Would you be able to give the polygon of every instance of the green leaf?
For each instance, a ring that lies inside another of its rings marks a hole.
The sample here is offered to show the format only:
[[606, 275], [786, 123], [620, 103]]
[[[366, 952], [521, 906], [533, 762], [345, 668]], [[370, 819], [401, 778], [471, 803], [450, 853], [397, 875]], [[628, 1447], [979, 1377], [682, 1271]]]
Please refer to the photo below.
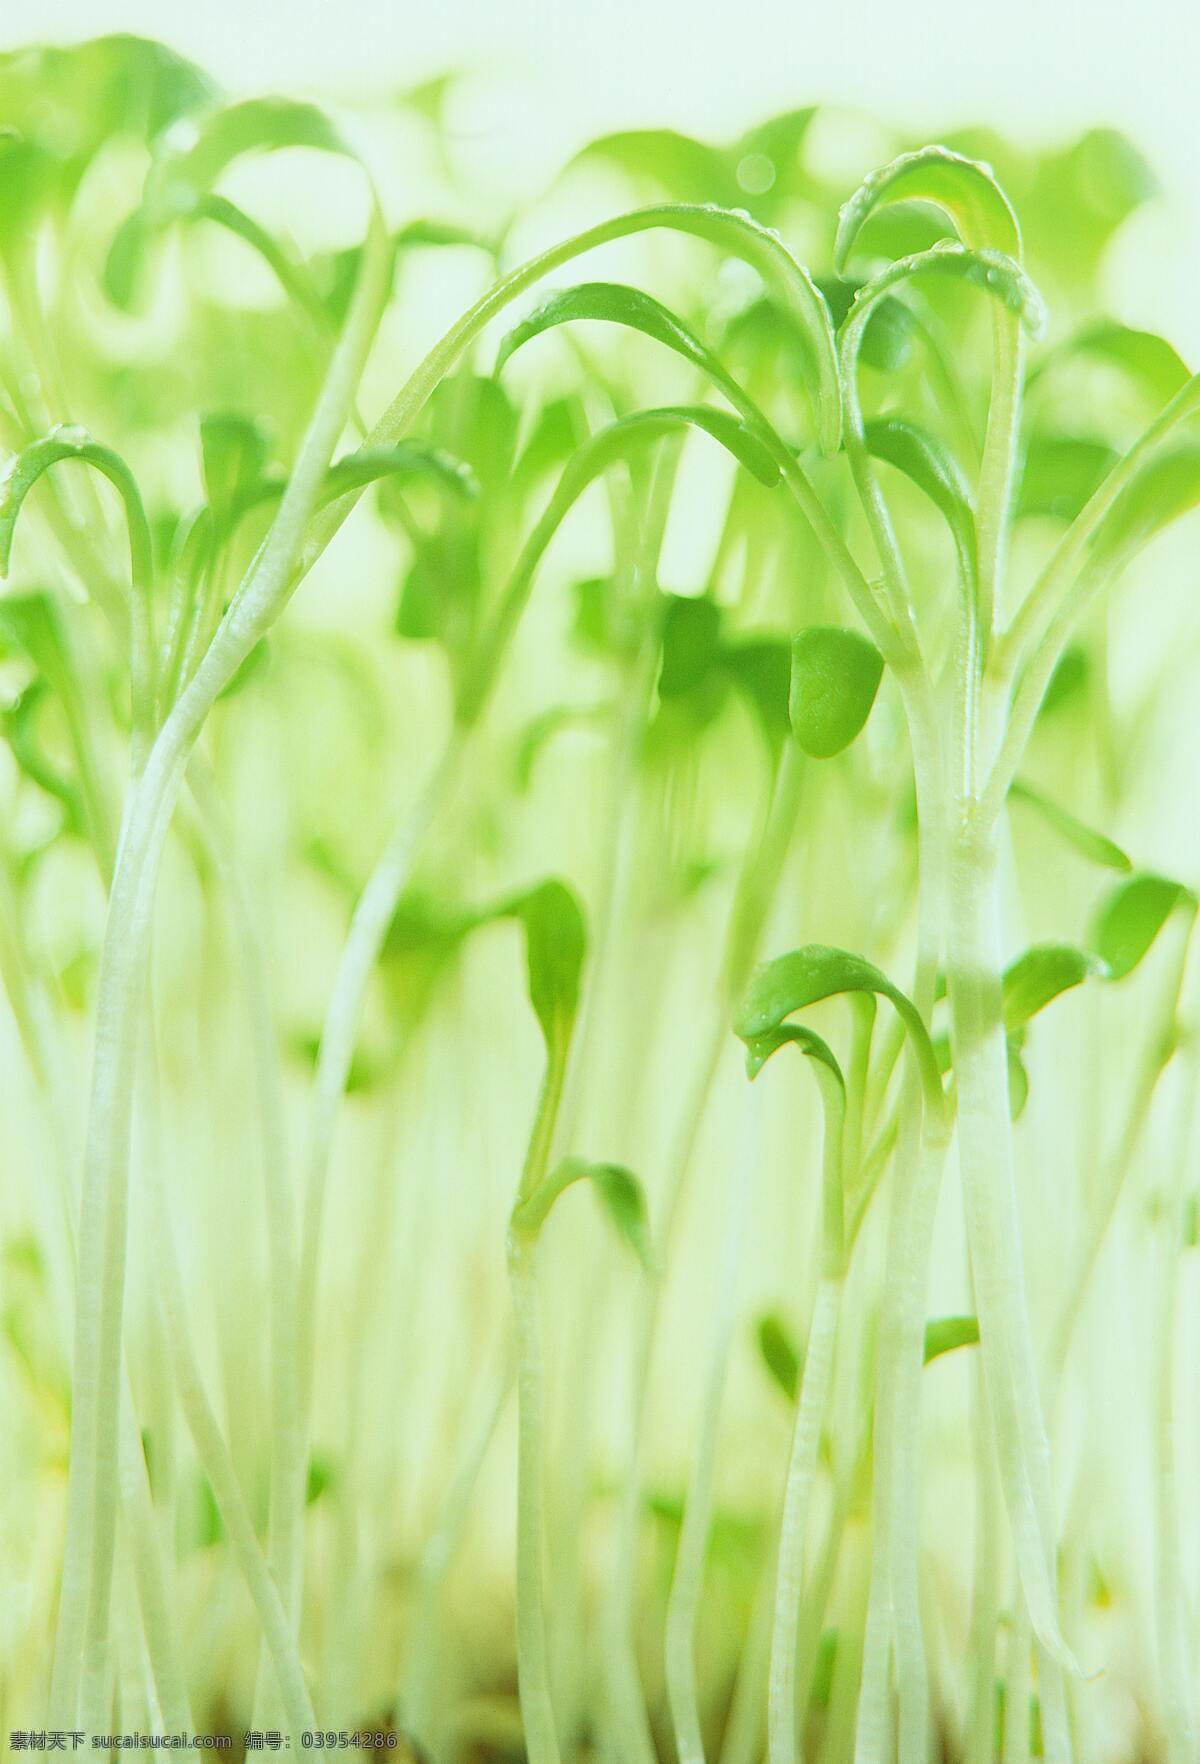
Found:
[[1089, 861], [1111, 869], [1127, 872], [1133, 869], [1132, 861], [1124, 851], [1104, 834], [1088, 826], [1025, 780], [1016, 778], [1009, 790], [1010, 800], [1021, 802], [1032, 808], [1070, 846]]
[[1021, 1053], [1023, 1031], [1019, 1030], [1006, 1038], [1006, 1055], [1010, 1119], [1016, 1121], [1021, 1117], [1027, 1104], [1029, 1089], [1029, 1078]]
[[1157, 180], [1145, 159], [1121, 133], [1111, 129], [1091, 129], [1060, 152], [1042, 155], [1034, 182], [1022, 199], [1022, 212], [1032, 254], [1053, 266], [1055, 272], [1076, 289], [1082, 283], [1085, 291], [1113, 234], [1130, 213], [1158, 190]]
[[433, 441], [466, 463], [480, 485], [497, 495], [504, 491], [512, 474], [519, 423], [519, 413], [498, 379], [462, 371], [442, 381], [430, 398], [426, 413]]
[[774, 1053], [786, 1045], [795, 1045], [802, 1054], [818, 1061], [832, 1073], [839, 1086], [844, 1090], [844, 1079], [838, 1062], [825, 1041], [807, 1027], [790, 1023], [779, 1023], [763, 1032], [746, 1038], [746, 1061], [748, 1078], [754, 1080]]
[[801, 1368], [801, 1357], [794, 1339], [779, 1313], [769, 1313], [758, 1320], [756, 1336], [759, 1353], [766, 1370], [790, 1403], [794, 1403], [799, 1387]]
[[1168, 403], [1190, 378], [1189, 370], [1173, 346], [1165, 339], [1153, 333], [1132, 328], [1109, 319], [1101, 319], [1088, 325], [1049, 354], [1039, 366], [1038, 377], [1060, 363], [1081, 357], [1099, 362], [1117, 369], [1144, 393], [1156, 409]]
[[163, 220], [191, 213], [202, 193], [209, 191], [236, 160], [258, 154], [294, 148], [307, 148], [354, 158], [352, 150], [324, 112], [312, 104], [275, 96], [244, 100], [209, 113], [197, 126], [186, 145], [163, 154], [152, 167], [147, 185], [148, 206]]
[[880, 418], [867, 423], [863, 432], [867, 449], [873, 456], [890, 464], [910, 479], [936, 507], [946, 521], [965, 570], [970, 574], [974, 569], [975, 545], [975, 523], [970, 491], [956, 462], [946, 448], [926, 431], [907, 421], [891, 418]]
[[655, 186], [678, 201], [736, 206], [743, 196], [724, 150], [671, 129], [618, 131], [601, 137], [582, 148], [573, 163], [601, 160], [616, 167], [626, 177]]
[[1045, 321], [1045, 309], [1037, 289], [1014, 258], [990, 249], [975, 250], [951, 241], [942, 241], [929, 250], [896, 260], [858, 292], [843, 329], [843, 347], [852, 359], [858, 348], [860, 333], [875, 303], [904, 283], [916, 277], [928, 275], [960, 281], [990, 295], [1018, 319], [1032, 336], [1039, 335]]
[[624, 461], [641, 448], [689, 426], [709, 434], [766, 488], [774, 488], [779, 481], [779, 470], [766, 448], [741, 421], [724, 411], [703, 406], [679, 406], [640, 411], [619, 420], [589, 439], [567, 466], [548, 512], [556, 525], [589, 484], [615, 463]]
[[516, 1231], [529, 1237], [536, 1237], [554, 1205], [567, 1188], [582, 1180], [591, 1181], [603, 1209], [619, 1235], [647, 1270], [653, 1273], [655, 1264], [651, 1247], [647, 1207], [643, 1189], [637, 1177], [625, 1166], [606, 1162], [592, 1162], [576, 1156], [564, 1160], [550, 1173], [529, 1198], [514, 1208], [511, 1223]]
[[789, 696], [791, 669], [791, 644], [784, 638], [751, 636], [727, 642], [722, 653], [722, 670], [756, 715], [769, 748], [776, 752], [790, 736]]
[[325, 1454], [315, 1452], [310, 1455], [306, 1485], [306, 1505], [312, 1506], [330, 1489], [336, 1485], [337, 1475], [333, 1460]]
[[1146, 545], [1164, 527], [1193, 510], [1200, 501], [1200, 446], [1186, 445], [1161, 452], [1144, 465], [1114, 503], [1093, 539], [1093, 552], [1106, 563], [1118, 561]]
[[1090, 675], [1090, 666], [1086, 652], [1077, 644], [1072, 644], [1065, 649], [1051, 677], [1039, 708], [1039, 717], [1052, 714], [1078, 697], [1086, 689]]
[[1019, 260], [1021, 252], [1020, 230], [1013, 209], [988, 166], [935, 144], [906, 154], [870, 175], [841, 209], [834, 250], [835, 264], [841, 273], [867, 221], [885, 203], [914, 201], [935, 206], [949, 216], [965, 245], [979, 251], [995, 251]]
[[550, 399], [540, 405], [532, 428], [513, 467], [513, 479], [523, 485], [530, 485], [548, 471], [561, 466], [582, 443], [588, 432], [581, 401], [573, 395]]
[[641, 1183], [626, 1167], [609, 1163], [590, 1165], [587, 1177], [595, 1184], [596, 1192], [615, 1229], [647, 1271], [654, 1271], [656, 1265], [651, 1245], [647, 1205]]
[[641, 634], [638, 622], [620, 592], [619, 584], [609, 577], [596, 577], [577, 581], [572, 585], [573, 611], [571, 626], [572, 637], [581, 649], [604, 657], [629, 659], [637, 652]]
[[529, 789], [537, 760], [551, 740], [564, 729], [583, 727], [593, 724], [606, 715], [609, 707], [602, 704], [571, 705], [563, 704], [550, 707], [529, 720], [521, 732], [514, 763], [514, 773], [518, 790], [523, 793]]
[[1121, 980], [1133, 971], [1149, 951], [1172, 912], [1181, 905], [1194, 913], [1197, 896], [1183, 884], [1158, 875], [1140, 874], [1119, 885], [1106, 897], [1094, 921], [1091, 938], [1092, 946], [1107, 965], [1110, 979]]
[[212, 104], [216, 91], [202, 71], [158, 43], [125, 34], [102, 37], [68, 47], [26, 48], [0, 56], [0, 115], [8, 127], [0, 131], [14, 146], [0, 153], [0, 239], [28, 238], [43, 213], [65, 215], [97, 150], [113, 137], [135, 137], [152, 144], [175, 120]]
[[56, 695], [64, 699], [73, 689], [72, 665], [65, 626], [57, 600], [47, 590], [0, 596], [0, 645], [21, 651], [30, 659]]
[[475, 230], [461, 223], [430, 218], [420, 218], [407, 223], [395, 234], [395, 244], [398, 250], [406, 250], [430, 247], [435, 248], [471, 247], [492, 255], [493, 243]]
[[789, 716], [799, 746], [813, 758], [828, 758], [844, 750], [857, 736], [870, 714], [882, 675], [883, 660], [875, 646], [859, 633], [838, 627], [814, 626], [800, 632], [792, 642]]
[[551, 879], [526, 892], [509, 898], [493, 915], [517, 919], [525, 935], [529, 997], [549, 1051], [556, 1049], [571, 1031], [578, 1008], [582, 971], [586, 950], [586, 930], [582, 910], [573, 891], [560, 880]]
[[1069, 522], [1082, 510], [1117, 461], [1118, 454], [1105, 443], [1091, 438], [1035, 433], [1030, 438], [1025, 450], [1015, 509], [1016, 518], [1043, 516]]
[[200, 428], [202, 470], [205, 492], [216, 529], [224, 531], [246, 498], [257, 493], [265, 475], [269, 448], [266, 432], [253, 418], [237, 413], [212, 413], [201, 417]]
[[[811, 341], [786, 309], [770, 297], [761, 297], [742, 309], [730, 322], [725, 335], [730, 347], [745, 350], [761, 363], [768, 355], [785, 357], [789, 372], [812, 372]], [[861, 348], [862, 361], [881, 372], [892, 373], [905, 364], [911, 354], [914, 326], [912, 314], [901, 300], [893, 299], [881, 301], [873, 310], [864, 331]], [[816, 279], [815, 285], [827, 304], [834, 330], [839, 330], [862, 281], [829, 277]]]
[[[732, 247], [759, 270], [804, 338], [812, 365], [811, 394], [823, 453], [833, 456], [841, 443], [841, 391], [835, 340], [827, 306], [808, 272], [797, 262], [778, 235], [754, 222], [748, 215], [716, 208], [679, 206], [644, 212], [643, 225], [659, 224], [704, 238], [713, 245]], [[531, 335], [570, 318], [595, 318], [632, 326], [685, 356], [719, 383], [740, 409], [747, 402], [719, 362], [670, 311], [647, 295], [619, 284], [591, 283], [553, 294], [502, 342], [498, 366]]]
[[684, 695], [709, 676], [719, 665], [722, 653], [722, 611], [711, 598], [667, 595], [662, 614], [662, 657], [658, 682], [659, 697], [666, 700]]
[[773, 1036], [795, 1012], [828, 998], [853, 993], [875, 994], [887, 998], [899, 1014], [917, 1061], [928, 1106], [944, 1112], [944, 1097], [936, 1056], [923, 1020], [910, 999], [870, 962], [849, 952], [824, 945], [808, 945], [762, 964], [754, 974], [733, 1019], [734, 1032], [752, 1051], [754, 1044]]
[[977, 1317], [964, 1315], [947, 1317], [927, 1322], [924, 1334], [924, 1361], [926, 1365], [942, 1355], [964, 1346], [978, 1343], [980, 1335]]
[[0, 713], [11, 753], [20, 768], [36, 785], [59, 803], [63, 811], [63, 830], [72, 835], [84, 835], [87, 825], [82, 796], [72, 779], [63, 775], [47, 755], [38, 724], [40, 709], [50, 689], [44, 679], [36, 678]]
[[452, 524], [443, 532], [433, 534], [419, 544], [403, 585], [396, 616], [396, 632], [409, 640], [438, 642], [453, 656], [463, 651], [474, 633], [483, 580], [476, 533]]
[[1093, 976], [1109, 977], [1109, 968], [1105, 959], [1090, 951], [1066, 944], [1047, 943], [1030, 947], [1006, 969], [1003, 978], [1003, 1018], [1006, 1031], [1010, 1033], [1020, 1028], [1055, 998]]
[[127, 517], [132, 579], [142, 589], [149, 585], [153, 567], [152, 538], [135, 478], [123, 459], [113, 450], [96, 442], [83, 427], [63, 423], [13, 457], [0, 480], [0, 576], [8, 573], [15, 525], [26, 496], [46, 470], [66, 460], [77, 460], [92, 466], [110, 481], [121, 495]]
[[487, 631], [476, 649], [473, 664], [458, 691], [456, 713], [465, 727], [478, 716], [497, 666], [525, 607], [538, 564], [570, 510], [589, 485], [615, 464], [626, 463], [641, 449], [689, 426], [708, 433], [761, 481], [771, 486], [778, 482], [778, 468], [764, 444], [730, 413], [701, 406], [683, 406], [641, 411], [618, 420], [589, 439], [572, 458], [518, 560]]
[[333, 463], [326, 476], [323, 499], [328, 501], [369, 484], [390, 478], [400, 479], [421, 475], [431, 478], [458, 498], [473, 499], [479, 495], [479, 482], [470, 466], [441, 449], [415, 439], [407, 439], [397, 443], [355, 450]]
[[619, 283], [583, 283], [547, 296], [523, 321], [511, 329], [500, 342], [495, 370], [499, 374], [515, 352], [530, 340], [559, 325], [586, 319], [617, 324], [638, 331], [677, 353], [706, 376], [738, 409], [745, 405], [745, 395], [722, 363], [671, 311], [643, 291]]

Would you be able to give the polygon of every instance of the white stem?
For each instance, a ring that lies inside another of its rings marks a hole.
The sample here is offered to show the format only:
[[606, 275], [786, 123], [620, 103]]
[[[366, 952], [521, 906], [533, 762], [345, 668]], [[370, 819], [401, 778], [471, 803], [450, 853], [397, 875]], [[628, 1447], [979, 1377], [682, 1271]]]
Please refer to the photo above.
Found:
[[793, 1764], [797, 1756], [796, 1654], [808, 1516], [824, 1416], [828, 1401], [843, 1282], [826, 1275], [818, 1284], [810, 1325], [786, 1482], [777, 1566], [768, 1691], [768, 1737], [770, 1764]]
[[753, 1098], [743, 1154], [739, 1159], [731, 1181], [703, 1414], [692, 1479], [686, 1503], [666, 1613], [665, 1661], [668, 1696], [680, 1764], [705, 1764], [694, 1646], [711, 1518], [718, 1439], [735, 1312], [738, 1270], [745, 1233], [749, 1195], [757, 1165], [759, 1115]]
[[1050, 1461], [1025, 1294], [1008, 1100], [1007, 1057], [1001, 1002], [995, 830], [977, 831], [969, 802], [962, 805], [954, 844], [948, 923], [948, 978], [958, 1111], [961, 1174], [984, 1365], [1001, 1474], [1023, 1588], [1035, 1634], [1052, 1656], [1070, 1670], [1074, 1664], [1060, 1632], [1055, 1582], [1054, 1505]]
[[551, 1696], [546, 1625], [544, 1555], [545, 1471], [544, 1375], [534, 1246], [510, 1237], [509, 1266], [516, 1329], [518, 1408], [518, 1476], [516, 1608], [518, 1684], [528, 1764], [559, 1764], [560, 1755]]

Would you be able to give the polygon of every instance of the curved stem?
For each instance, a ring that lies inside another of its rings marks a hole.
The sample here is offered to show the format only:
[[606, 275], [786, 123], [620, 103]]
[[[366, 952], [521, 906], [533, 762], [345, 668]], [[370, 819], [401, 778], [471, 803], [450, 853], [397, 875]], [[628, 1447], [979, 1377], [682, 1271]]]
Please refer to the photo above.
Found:
[[[66, 1559], [51, 1684], [51, 1708], [57, 1726], [75, 1727], [79, 1666], [86, 1631], [90, 1681], [95, 1683], [95, 1662], [107, 1649], [117, 1490], [117, 1430], [125, 1272], [129, 1144], [137, 1018], [148, 954], [148, 932], [161, 853], [186, 762], [209, 708], [288, 597], [301, 532], [310, 514], [375, 328], [382, 297], [379, 250], [368, 247], [358, 290], [274, 524], [238, 600], [227, 614], [196, 674], [162, 727], [127, 803], [110, 898], [99, 981], [91, 1100], [81, 1200]], [[87, 1571], [75, 1568], [86, 1550], [90, 1562]]]

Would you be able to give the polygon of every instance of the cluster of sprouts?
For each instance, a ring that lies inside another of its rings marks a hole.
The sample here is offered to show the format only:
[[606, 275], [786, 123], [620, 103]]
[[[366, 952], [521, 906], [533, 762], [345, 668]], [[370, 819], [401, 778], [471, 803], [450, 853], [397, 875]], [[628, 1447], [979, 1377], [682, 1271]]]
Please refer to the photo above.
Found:
[[293, 1752], [358, 1744], [437, 1760], [715, 1764], [1195, 1764], [1200, 1653], [1200, 1431], [1188, 1373], [1200, 1343], [1197, 1242], [1194, 743], [1200, 646], [1185, 516], [1200, 499], [1200, 387], [1169, 342], [1103, 312], [1108, 246], [1154, 185], [1132, 147], [1103, 129], [1037, 155], [977, 129], [916, 149], [842, 112], [793, 111], [722, 145], [655, 130], [600, 139], [502, 221], [457, 172], [453, 80], [340, 116], [284, 98], [227, 101], [199, 70], [150, 42], [114, 38], [0, 58], [0, 565], [0, 1060], [8, 1176], [0, 1193], [0, 1694], [5, 1732], [285, 1734]]

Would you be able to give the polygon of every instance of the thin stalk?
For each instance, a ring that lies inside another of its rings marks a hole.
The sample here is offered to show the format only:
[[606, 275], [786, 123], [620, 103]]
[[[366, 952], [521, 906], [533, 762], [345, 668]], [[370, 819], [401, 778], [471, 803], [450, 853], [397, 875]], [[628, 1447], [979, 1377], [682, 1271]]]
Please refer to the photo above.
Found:
[[207, 1397], [191, 1345], [183, 1294], [183, 1281], [168, 1211], [160, 1157], [152, 1157], [150, 1189], [160, 1299], [178, 1398], [202, 1467], [209, 1480], [232, 1550], [256, 1610], [273, 1663], [294, 1751], [302, 1749], [304, 1732], [314, 1730], [316, 1722], [296, 1644], [276, 1583], [257, 1539], [229, 1451]]
[[994, 1764], [995, 1715], [996, 1641], [999, 1620], [1003, 1497], [997, 1474], [985, 1378], [978, 1354], [972, 1367], [971, 1417], [976, 1501], [969, 1650], [970, 1672], [963, 1764]]
[[768, 1689], [768, 1731], [770, 1764], [794, 1764], [797, 1754], [796, 1657], [807, 1521], [825, 1407], [828, 1400], [842, 1290], [841, 1278], [824, 1276], [818, 1284], [810, 1325], [799, 1402], [797, 1407], [786, 1484], [776, 1580]]
[[770, 1764], [794, 1764], [797, 1757], [796, 1656], [810, 1499], [816, 1472], [821, 1434], [830, 1391], [836, 1336], [846, 1269], [844, 1230], [844, 1135], [848, 1103], [841, 1078], [818, 1059], [810, 1063], [821, 1094], [823, 1113], [821, 1271], [811, 1317], [785, 1487], [776, 1572], [775, 1602], [768, 1689], [768, 1741]]
[[1086, 1239], [1052, 1335], [1050, 1363], [1054, 1375], [1060, 1376], [1098, 1262], [1143, 1139], [1161, 1078], [1177, 1049], [1177, 1016], [1188, 963], [1192, 920], [1181, 940], [1178, 954], [1158, 1010], [1156, 1030], [1146, 1048], [1141, 1067], [1114, 1150], [1102, 1167], [1098, 1194], [1088, 1195]]
[[428, 1742], [435, 1709], [433, 1688], [434, 1668], [446, 1584], [465, 1531], [478, 1479], [513, 1385], [514, 1359], [509, 1349], [481, 1419], [471, 1437], [455, 1479], [451, 1482], [437, 1526], [428, 1538], [421, 1553], [412, 1622], [412, 1640], [399, 1703], [399, 1713], [405, 1730], [418, 1740]]
[[774, 1552], [772, 1548], [762, 1566], [746, 1635], [738, 1665], [736, 1680], [718, 1764], [756, 1764], [761, 1755], [763, 1728], [763, 1708], [766, 1700], [774, 1606]]
[[1193, 1635], [1184, 1572], [1180, 1505], [1178, 1419], [1175, 1393], [1179, 1266], [1184, 1238], [1184, 1209], [1189, 1151], [1194, 1138], [1199, 1073], [1193, 1052], [1190, 1076], [1179, 1118], [1171, 1181], [1157, 1235], [1157, 1301], [1153, 1342], [1153, 1403], [1157, 1498], [1155, 1509], [1155, 1636], [1163, 1720], [1167, 1741], [1167, 1764], [1186, 1764], [1197, 1755], [1198, 1737]]
[[709, 1368], [701, 1424], [666, 1611], [665, 1658], [667, 1690], [679, 1764], [704, 1764], [705, 1756], [695, 1658], [695, 1636], [711, 1520], [720, 1424], [735, 1315], [738, 1270], [744, 1241], [749, 1200], [759, 1149], [758, 1114], [753, 1102], [743, 1156], [736, 1161], [732, 1174], [709, 1357]]
[[199, 813], [201, 835], [222, 886], [223, 901], [233, 935], [249, 1021], [269, 1251], [269, 1318], [271, 1385], [271, 1437], [268, 1542], [268, 1562], [291, 1628], [298, 1631], [307, 1463], [299, 1406], [296, 1228], [289, 1172], [282, 1080], [262, 956], [242, 875], [233, 857], [233, 837], [215, 781], [199, 754], [193, 754], [189, 770], [190, 787]]
[[961, 803], [952, 852], [947, 968], [959, 1122], [961, 1174], [985, 1368], [1001, 1473], [1024, 1592], [1035, 1634], [1062, 1666], [1074, 1665], [1059, 1630], [1055, 1585], [1053, 1496], [1049, 1455], [1026, 1304], [1016, 1198], [1008, 1099], [1007, 1052], [1002, 1018], [995, 832], [977, 827], [973, 803]]
[[529, 1764], [559, 1764], [560, 1757], [552, 1697], [545, 1603], [545, 1386], [536, 1259], [539, 1218], [530, 1229], [518, 1222], [521, 1208], [539, 1195], [547, 1176], [562, 1097], [573, 1023], [560, 1020], [548, 1046], [546, 1069], [508, 1233], [507, 1254], [516, 1339], [518, 1415], [516, 1628], [519, 1695]]
[[299, 1356], [298, 1378], [301, 1426], [306, 1427], [311, 1405], [324, 1207], [338, 1111], [354, 1055], [363, 1001], [399, 898], [412, 875], [428, 828], [461, 782], [465, 756], [462, 732], [455, 730], [412, 811], [399, 822], [356, 904], [338, 966], [322, 1030], [309, 1122], [298, 1284]]
[[1013, 1588], [1014, 1606], [1008, 1643], [1007, 1667], [1005, 1681], [1005, 1710], [1002, 1764], [1030, 1764], [1032, 1677], [1032, 1630], [1028, 1607], [1019, 1582]]
[[510, 1239], [509, 1268], [517, 1346], [518, 1434], [517, 1576], [516, 1587], [518, 1682], [528, 1764], [559, 1764], [560, 1755], [551, 1692], [546, 1623], [544, 1574], [545, 1454], [544, 1372], [537, 1288], [535, 1243], [522, 1240], [514, 1233]]
[[202, 663], [163, 726], [127, 802], [110, 898], [99, 982], [91, 1100], [80, 1214], [80, 1247], [65, 1567], [51, 1683], [51, 1710], [56, 1726], [76, 1726], [79, 1667], [85, 1634], [92, 1664], [106, 1652], [117, 1492], [116, 1418], [119, 1402], [130, 1125], [137, 1023], [158, 865], [188, 755], [213, 702], [280, 609], [292, 587], [296, 553], [375, 329], [384, 293], [379, 243], [367, 249], [355, 299], [271, 532]]
[[[928, 1747], [928, 1686], [919, 1601], [920, 1378], [925, 1296], [933, 1226], [951, 1119], [942, 1096], [923, 1095], [911, 1062], [900, 1095], [894, 1200], [889, 1235], [876, 1386], [872, 1556], [854, 1764], [877, 1764], [890, 1746], [889, 1636], [895, 1643], [900, 1712], [901, 1764], [925, 1764]], [[941, 944], [945, 881], [945, 782], [941, 745], [923, 670], [910, 669], [901, 677], [917, 786], [919, 875], [917, 950], [912, 999], [926, 1024], [932, 1012]], [[864, 1214], [861, 1205], [854, 1218], [855, 1232]]]
[[[661, 1225], [657, 1237], [660, 1258], [668, 1263], [706, 1105], [727, 1039], [733, 1008], [748, 978], [780, 880], [799, 807], [803, 763], [794, 742], [787, 746], [759, 837], [744, 864], [729, 917], [710, 1031], [679, 1118], [666, 1169]], [[639, 1299], [634, 1328], [631, 1454], [621, 1496], [616, 1549], [604, 1621], [605, 1692], [611, 1729], [627, 1764], [655, 1764], [655, 1753], [639, 1677], [632, 1629], [637, 1583], [637, 1545], [641, 1515], [649, 1412], [648, 1397], [662, 1291], [660, 1280], [645, 1285]]]

